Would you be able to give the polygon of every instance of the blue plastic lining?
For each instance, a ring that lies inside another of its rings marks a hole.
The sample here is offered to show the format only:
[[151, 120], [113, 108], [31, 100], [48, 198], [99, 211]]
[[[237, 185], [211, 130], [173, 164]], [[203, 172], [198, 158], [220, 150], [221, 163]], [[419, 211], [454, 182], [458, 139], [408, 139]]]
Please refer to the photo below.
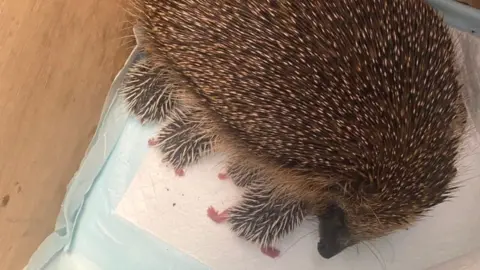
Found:
[[428, 3], [442, 14], [446, 23], [453, 27], [465, 32], [468, 32], [476, 36], [480, 36], [480, 10], [476, 9], [464, 4], [451, 0], [427, 0]]

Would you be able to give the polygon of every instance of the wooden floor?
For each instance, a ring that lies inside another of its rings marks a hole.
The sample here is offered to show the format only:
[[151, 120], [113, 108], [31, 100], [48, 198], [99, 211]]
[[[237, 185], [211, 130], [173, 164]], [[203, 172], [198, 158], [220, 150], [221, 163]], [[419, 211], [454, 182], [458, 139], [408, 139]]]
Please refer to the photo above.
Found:
[[125, 13], [119, 0], [88, 0], [76, 1], [54, 0], [0, 0], [0, 270], [13, 270], [22, 269], [35, 249], [52, 230], [68, 183], [80, 163], [90, 139], [94, 132], [106, 94], [112, 80], [126, 58], [132, 44], [126, 45], [121, 37], [128, 33]]

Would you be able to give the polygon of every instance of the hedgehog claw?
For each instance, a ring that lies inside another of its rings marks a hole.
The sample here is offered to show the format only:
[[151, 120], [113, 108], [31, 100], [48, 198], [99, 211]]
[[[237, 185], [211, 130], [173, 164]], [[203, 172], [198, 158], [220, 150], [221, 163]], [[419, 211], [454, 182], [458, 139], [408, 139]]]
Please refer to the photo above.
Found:
[[213, 221], [217, 223], [222, 223], [228, 220], [228, 209], [223, 211], [219, 213], [214, 207], [210, 206], [207, 210], [207, 214], [209, 218]]
[[261, 252], [269, 257], [274, 258], [278, 257], [280, 255], [280, 251], [279, 250], [272, 247], [262, 247], [261, 250]]

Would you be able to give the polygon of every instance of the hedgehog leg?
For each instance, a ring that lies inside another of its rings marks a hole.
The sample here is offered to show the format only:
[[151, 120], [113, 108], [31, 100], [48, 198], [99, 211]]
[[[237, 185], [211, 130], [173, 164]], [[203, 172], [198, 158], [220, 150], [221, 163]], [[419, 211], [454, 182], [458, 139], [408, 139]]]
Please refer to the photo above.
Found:
[[211, 206], [207, 209], [207, 214], [209, 218], [213, 221], [217, 223], [222, 223], [228, 221], [228, 219], [229, 213], [228, 215], [229, 209], [227, 209], [221, 212], [217, 211], [216, 209]]
[[124, 99], [130, 112], [135, 115], [142, 123], [153, 122], [158, 122], [164, 120], [175, 107], [175, 101], [172, 94], [172, 85], [168, 84], [166, 72], [166, 67], [152, 64], [148, 59], [144, 58], [133, 64], [125, 75], [124, 86], [120, 89], [120, 94]]
[[229, 179], [229, 177], [228, 170], [224, 169], [222, 170], [220, 170], [222, 171], [218, 173], [217, 177], [221, 180], [225, 180]]
[[307, 211], [303, 203], [291, 198], [274, 196], [272, 189], [266, 186], [263, 182], [257, 181], [248, 185], [240, 203], [229, 209], [225, 212], [219, 213], [212, 207], [208, 210], [209, 217], [216, 222], [228, 221], [233, 231], [239, 236], [249, 241], [260, 244], [261, 251], [268, 256], [275, 257], [279, 255], [279, 251], [272, 247], [274, 243], [295, 229], [305, 218]]
[[149, 140], [149, 145], [157, 148], [164, 156], [163, 161], [173, 166], [175, 170], [176, 175], [180, 176], [184, 175], [184, 168], [199, 161], [202, 157], [206, 156], [212, 152], [212, 147], [215, 136], [214, 136], [202, 129], [200, 125], [192, 119], [193, 112], [180, 114], [176, 117], [157, 134], [155, 138]]

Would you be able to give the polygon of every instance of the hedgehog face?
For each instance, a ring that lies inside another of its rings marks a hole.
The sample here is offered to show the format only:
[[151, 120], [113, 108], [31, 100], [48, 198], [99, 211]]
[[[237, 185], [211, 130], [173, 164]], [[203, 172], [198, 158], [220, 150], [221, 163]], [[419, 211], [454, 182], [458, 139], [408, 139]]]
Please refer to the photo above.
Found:
[[370, 205], [355, 203], [340, 206], [335, 203], [329, 203], [326, 208], [318, 215], [320, 240], [317, 245], [317, 250], [322, 257], [328, 259], [340, 253], [345, 249], [359, 242], [384, 236], [396, 230], [408, 227], [410, 223], [407, 219], [401, 218], [393, 214], [380, 217], [372, 212]]
[[[445, 185], [438, 189], [438, 186], [417, 185], [413, 193], [411, 188], [392, 193], [371, 191], [371, 193], [367, 193], [360, 191], [354, 196], [346, 198], [341, 196], [334, 199], [334, 203], [327, 203], [327, 206], [317, 210], [317, 214], [319, 219], [319, 232], [321, 239], [317, 246], [318, 251], [322, 257], [327, 259], [336, 255], [351, 246], [360, 242], [382, 237], [399, 230], [406, 229], [419, 219], [432, 208], [446, 200], [449, 196], [452, 189]], [[396, 191], [391, 187], [388, 189], [379, 188], [379, 190], [389, 190]], [[451, 175], [445, 179], [452, 179]]]
[[320, 255], [325, 258], [328, 259], [336, 255], [348, 247], [353, 243], [350, 234], [349, 230], [346, 223], [345, 214], [343, 210], [335, 204], [331, 203], [327, 208], [325, 212], [318, 216], [320, 221], [319, 228], [320, 236], [321, 238], [317, 245], [317, 249]]

